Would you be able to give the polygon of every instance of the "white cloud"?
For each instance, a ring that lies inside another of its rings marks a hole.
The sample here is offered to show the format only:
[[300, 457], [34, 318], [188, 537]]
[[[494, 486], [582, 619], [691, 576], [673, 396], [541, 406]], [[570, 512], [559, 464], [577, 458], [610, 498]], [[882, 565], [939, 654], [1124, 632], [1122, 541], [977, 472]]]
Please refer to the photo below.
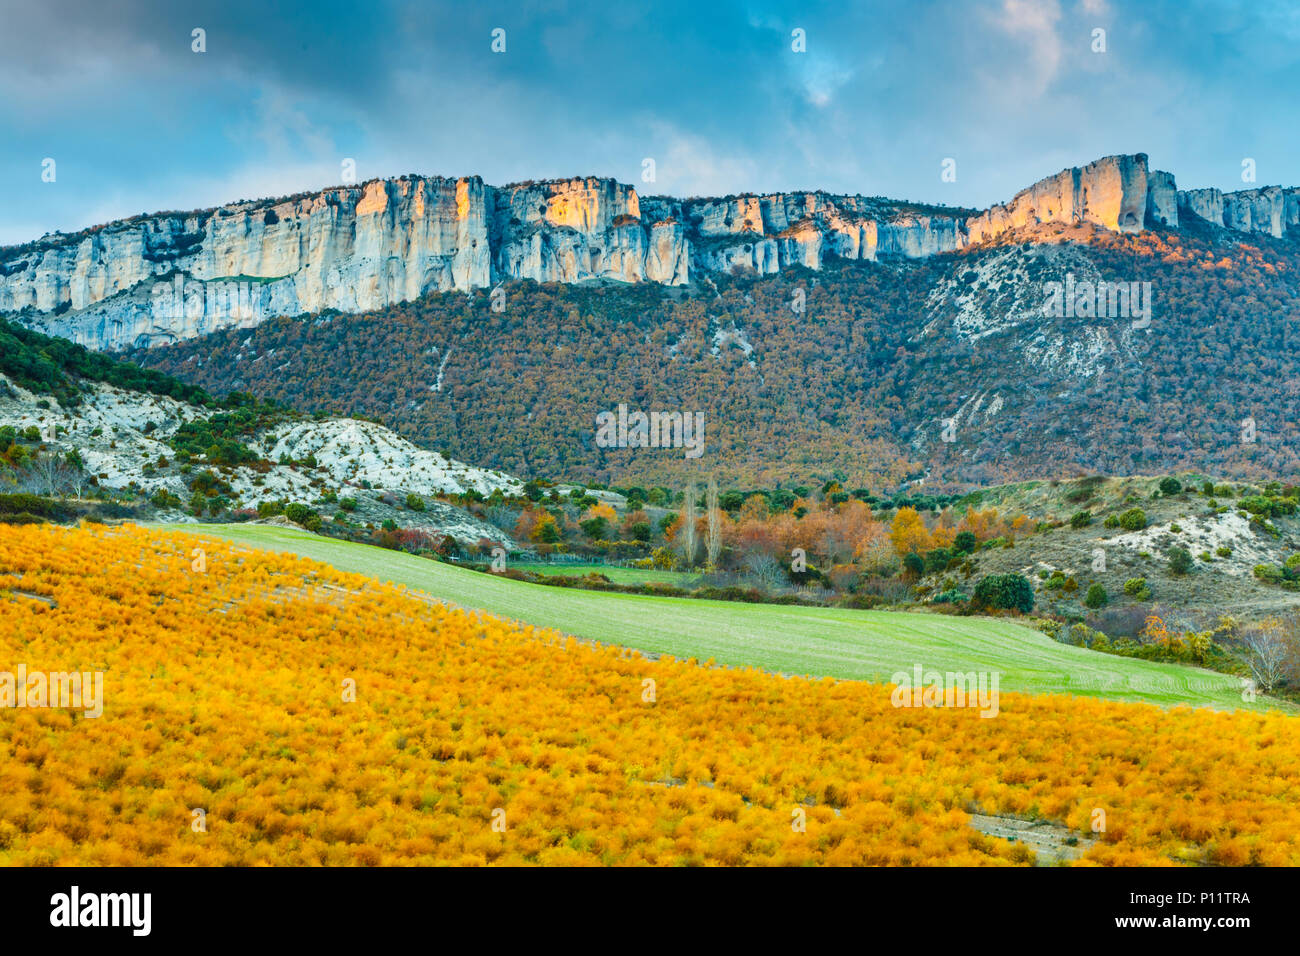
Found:
[[667, 124], [652, 124], [650, 142], [664, 144], [655, 155], [657, 179], [654, 184], [636, 183], [639, 191], [648, 194], [667, 194], [679, 196], [727, 195], [752, 188], [758, 177], [758, 166], [752, 158], [720, 153], [710, 140], [683, 132]]
[[807, 58], [805, 65], [797, 69], [805, 97], [809, 103], [820, 108], [829, 105], [837, 91], [853, 78], [855, 71], [841, 66], [828, 57]]
[[[993, 18], [996, 27], [1013, 38], [1022, 42], [1027, 61], [1028, 71], [1020, 71], [1020, 77], [1027, 87], [1021, 91], [1041, 95], [1056, 76], [1062, 61], [1062, 43], [1057, 31], [1062, 12], [1057, 0], [1003, 0], [1000, 13]], [[998, 64], [1011, 75], [1015, 74], [1015, 62]]]
[[322, 124], [313, 123], [304, 109], [294, 103], [284, 90], [269, 85], [255, 101], [255, 117], [245, 128], [234, 131], [239, 138], [249, 137], [261, 141], [269, 160], [277, 160], [305, 156], [320, 160], [338, 160], [338, 152], [333, 137]]

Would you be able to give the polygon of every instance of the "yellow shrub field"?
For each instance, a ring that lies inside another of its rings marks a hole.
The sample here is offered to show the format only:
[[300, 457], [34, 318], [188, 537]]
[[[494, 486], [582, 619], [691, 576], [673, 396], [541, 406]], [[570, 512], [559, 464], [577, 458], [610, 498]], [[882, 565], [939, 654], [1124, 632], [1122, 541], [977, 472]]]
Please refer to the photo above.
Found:
[[1106, 828], [1080, 862], [1102, 864], [1300, 864], [1300, 740], [1295, 719], [1279, 714], [1227, 713], [1006, 693], [993, 719], [972, 709], [894, 708], [885, 685], [780, 676], [637, 655], [458, 610], [307, 561], [149, 529], [0, 525], [0, 671], [103, 671], [103, 714], [98, 719], [67, 708], [0, 708], [0, 863], [121, 865], [430, 864], [1013, 864], [1031, 861], [1027, 847], [981, 834], [969, 825], [971, 811], [1057, 821], [1088, 840], [1095, 809], [1104, 810]]

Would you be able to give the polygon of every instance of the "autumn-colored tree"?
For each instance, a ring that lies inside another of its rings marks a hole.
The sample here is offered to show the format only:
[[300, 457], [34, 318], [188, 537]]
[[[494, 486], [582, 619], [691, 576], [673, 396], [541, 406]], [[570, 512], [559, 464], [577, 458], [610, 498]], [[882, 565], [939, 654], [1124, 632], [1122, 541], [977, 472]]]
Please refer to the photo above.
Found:
[[975, 534], [977, 541], [982, 542], [1003, 534], [1004, 528], [997, 509], [992, 508], [977, 510], [968, 506], [966, 511], [958, 526], [958, 530], [968, 530]]
[[769, 513], [767, 498], [761, 494], [753, 494], [746, 499], [737, 513], [736, 520], [739, 525], [751, 522], [761, 522], [766, 523]]
[[930, 533], [930, 548], [951, 548], [958, 532], [955, 528], [939, 526], [932, 529]]
[[855, 561], [864, 567], [878, 573], [890, 565], [892, 556], [892, 543], [889, 531], [882, 522], [873, 520], [864, 527], [855, 542], [853, 556]]
[[514, 538], [521, 540], [530, 540], [539, 517], [545, 513], [539, 509], [527, 508], [519, 514], [514, 530]]
[[1162, 618], [1155, 615], [1148, 615], [1146, 619], [1140, 635], [1150, 642], [1165, 645], [1170, 639], [1170, 632]]
[[554, 516], [547, 512], [542, 512], [529, 536], [531, 540], [541, 543], [552, 544], [561, 540], [562, 536]]
[[[775, 558], [782, 549], [776, 526], [767, 514], [766, 504], [762, 496], [755, 495], [746, 501], [740, 510], [737, 520], [727, 528], [727, 541], [735, 552], [746, 557], [764, 555]], [[755, 506], [755, 498], [760, 508]]]
[[880, 526], [873, 516], [870, 507], [860, 500], [852, 499], [825, 513], [821, 541], [821, 551], [825, 559], [833, 564], [844, 563], [854, 559], [863, 541], [871, 537]]
[[896, 552], [901, 556], [911, 553], [919, 553], [932, 549], [932, 538], [920, 515], [914, 508], [905, 507], [898, 510], [891, 525], [890, 538]]
[[610, 504], [601, 502], [590, 507], [583, 515], [584, 520], [595, 518], [604, 518], [607, 523], [611, 525], [617, 523], [618, 519], [616, 510]]

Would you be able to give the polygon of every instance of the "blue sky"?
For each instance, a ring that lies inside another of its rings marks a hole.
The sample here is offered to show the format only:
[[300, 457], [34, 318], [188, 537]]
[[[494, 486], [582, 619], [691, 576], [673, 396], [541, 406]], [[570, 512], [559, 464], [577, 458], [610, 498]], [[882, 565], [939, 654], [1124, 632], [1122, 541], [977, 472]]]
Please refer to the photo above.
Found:
[[[343, 159], [355, 159], [358, 179], [407, 173], [481, 175], [491, 183], [587, 174], [613, 176], [649, 193], [688, 195], [809, 188], [983, 207], [1048, 174], [1110, 153], [1147, 151], [1153, 166], [1174, 172], [1181, 187], [1241, 188], [1242, 158], [1255, 159], [1259, 184], [1300, 184], [1300, 3], [1191, 0], [911, 0], [894, 3], [635, 2], [388, 3], [160, 2], [0, 2], [0, 243], [14, 243], [142, 212], [198, 207], [337, 184]], [[191, 52], [191, 30], [205, 29], [207, 52]], [[656, 183], [641, 183], [642, 161], [655, 159]], [[506, 52], [492, 53], [492, 29], [505, 29]], [[941, 181], [943, 159], [956, 159], [956, 182]], [[56, 181], [41, 182], [42, 160], [55, 159]], [[1106, 52], [1092, 52], [1094, 29], [1106, 30]], [[795, 29], [805, 32], [806, 53], [791, 50]]]

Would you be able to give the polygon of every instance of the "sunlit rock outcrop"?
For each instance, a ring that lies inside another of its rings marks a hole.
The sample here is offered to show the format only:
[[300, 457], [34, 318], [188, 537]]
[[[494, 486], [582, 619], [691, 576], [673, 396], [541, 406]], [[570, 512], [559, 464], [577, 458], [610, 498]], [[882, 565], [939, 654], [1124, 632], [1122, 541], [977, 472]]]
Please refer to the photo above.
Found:
[[[985, 213], [970, 220], [967, 226], [971, 242], [994, 238], [1008, 230], [1045, 223], [1060, 222], [1070, 224], [1089, 223], [1117, 232], [1139, 232], [1144, 228], [1147, 214], [1149, 179], [1146, 154], [1108, 156], [1082, 167], [1071, 168], [1039, 182], [1017, 194], [1010, 202], [993, 206]], [[1168, 200], [1162, 193], [1173, 183], [1170, 176], [1168, 180], [1160, 179], [1162, 209], [1168, 210]]]

